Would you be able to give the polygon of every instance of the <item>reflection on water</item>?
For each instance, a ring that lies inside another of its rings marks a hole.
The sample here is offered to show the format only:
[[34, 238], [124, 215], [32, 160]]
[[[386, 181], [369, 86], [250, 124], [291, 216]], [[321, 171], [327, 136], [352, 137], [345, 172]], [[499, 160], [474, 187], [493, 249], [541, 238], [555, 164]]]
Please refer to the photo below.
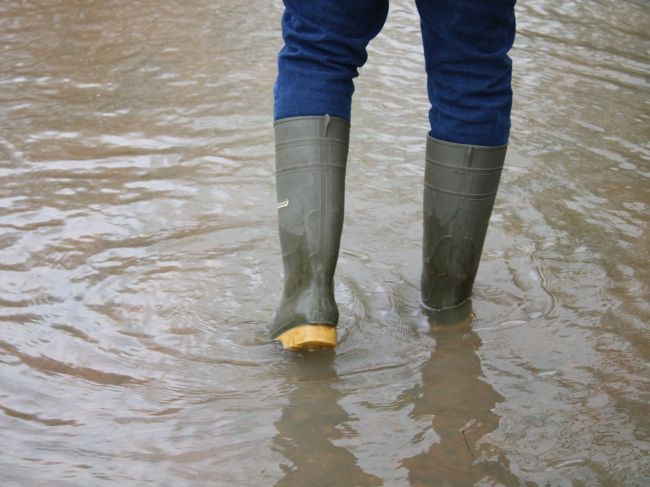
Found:
[[465, 324], [451, 325], [433, 325], [431, 334], [436, 339], [436, 344], [422, 370], [422, 384], [404, 392], [403, 397], [414, 405], [412, 416], [433, 416], [432, 427], [439, 437], [439, 441], [432, 443], [428, 450], [403, 460], [403, 464], [408, 468], [411, 485], [416, 486], [441, 485], [473, 485], [480, 480], [494, 484], [517, 485], [517, 478], [510, 473], [507, 458], [492, 447], [481, 444], [482, 437], [498, 428], [499, 416], [494, 413], [495, 404], [504, 400], [483, 378], [480, 361], [476, 353], [481, 345], [480, 337], [471, 330], [471, 323], [469, 319]]
[[278, 351], [266, 339], [265, 326], [281, 295], [282, 279], [274, 202], [272, 98], [282, 2], [138, 2], [30, 1], [9, 0], [0, 2], [0, 444], [1, 485], [383, 485], [392, 487], [442, 485], [650, 485], [649, 340], [648, 214], [650, 207], [650, 93], [649, 10], [645, 1], [530, 0], [518, 4], [518, 37], [513, 51], [515, 96], [511, 144], [473, 296], [473, 325], [434, 327], [419, 308], [422, 187], [427, 104], [418, 18], [414, 1], [394, 0], [385, 30], [373, 41], [355, 93], [347, 182], [346, 219], [336, 282], [341, 342], [335, 354], [295, 356]]
[[[407, 470], [408, 483], [415, 486], [440, 485], [471, 485], [480, 480], [517, 486], [517, 478], [510, 473], [505, 455], [481, 441], [485, 435], [497, 429], [500, 417], [494, 412], [495, 404], [504, 400], [484, 379], [477, 351], [481, 345], [480, 337], [471, 330], [471, 316], [460, 323], [441, 322], [438, 315], [437, 320], [427, 322], [430, 328], [428, 334], [436, 343], [420, 368], [422, 380], [400, 392], [389, 407], [395, 410], [407, 411], [412, 423], [421, 425], [421, 430], [414, 429], [407, 441], [418, 444], [432, 430], [437, 438], [413, 455], [397, 459], [400, 466]], [[359, 436], [353, 426], [358, 421], [341, 406], [344, 394], [336, 388], [341, 379], [335, 369], [335, 354], [324, 353], [287, 356], [286, 387], [291, 390], [281, 416], [275, 423], [277, 434], [273, 439], [275, 449], [287, 459], [280, 465], [285, 475], [276, 486], [324, 485], [353, 485], [366, 486], [383, 485], [381, 478], [363, 471], [356, 455], [335, 442], [346, 436]], [[388, 443], [401, 440], [387, 434], [382, 440], [390, 450]], [[408, 453], [397, 448], [396, 453]]]
[[289, 369], [286, 374], [287, 386], [294, 389], [288, 394], [289, 403], [283, 410], [280, 418], [275, 424], [278, 433], [273, 439], [274, 447], [286, 457], [287, 463], [280, 466], [286, 475], [274, 485], [282, 487], [312, 485], [325, 486], [355, 485], [364, 486], [373, 486], [382, 485], [382, 481], [377, 477], [366, 473], [358, 466], [356, 457], [346, 448], [336, 445], [332, 442], [342, 436], [341, 430], [352, 420], [338, 402], [341, 396], [335, 387], [338, 377], [333, 366], [334, 354], [326, 353], [310, 356], [300, 355], [289, 358]]

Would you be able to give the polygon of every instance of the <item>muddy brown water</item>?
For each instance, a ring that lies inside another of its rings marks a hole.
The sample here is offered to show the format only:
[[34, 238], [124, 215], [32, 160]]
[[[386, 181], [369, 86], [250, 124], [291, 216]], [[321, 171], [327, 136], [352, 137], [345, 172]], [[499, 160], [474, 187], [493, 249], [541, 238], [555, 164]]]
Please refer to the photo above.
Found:
[[649, 485], [650, 477], [648, 210], [650, 203], [650, 7], [646, 1], [528, 0], [518, 4], [518, 37], [513, 51], [515, 100], [511, 146], [474, 293], [472, 326], [432, 327], [418, 307], [423, 166], [427, 106], [417, 13], [411, 1], [393, 1], [386, 28], [372, 44], [355, 93], [344, 237], [335, 287], [341, 313], [340, 345], [335, 354], [284, 354], [265, 339], [265, 325], [280, 298], [282, 275], [276, 227], [273, 169], [272, 94], [282, 3], [217, 1], [114, 2], [5, 0], [0, 5], [0, 475], [3, 486], [188, 485], [246, 486]]

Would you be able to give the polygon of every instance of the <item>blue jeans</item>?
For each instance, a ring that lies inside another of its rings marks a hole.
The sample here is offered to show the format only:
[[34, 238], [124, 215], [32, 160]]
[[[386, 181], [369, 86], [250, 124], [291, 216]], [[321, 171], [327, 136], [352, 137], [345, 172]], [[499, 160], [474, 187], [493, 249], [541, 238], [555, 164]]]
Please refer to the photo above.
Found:
[[[508, 140], [512, 99], [511, 82], [511, 61], [507, 54], [513, 44], [515, 32], [514, 0], [416, 0], [421, 22], [430, 109], [431, 136], [437, 139], [464, 144], [491, 146], [506, 144]], [[388, 12], [388, 0], [284, 0], [285, 10], [282, 19], [282, 31], [285, 44], [278, 56], [278, 75], [275, 86], [275, 120], [287, 117], [328, 114], [350, 120], [351, 99], [354, 89], [353, 80], [367, 59], [366, 46], [380, 32]]]

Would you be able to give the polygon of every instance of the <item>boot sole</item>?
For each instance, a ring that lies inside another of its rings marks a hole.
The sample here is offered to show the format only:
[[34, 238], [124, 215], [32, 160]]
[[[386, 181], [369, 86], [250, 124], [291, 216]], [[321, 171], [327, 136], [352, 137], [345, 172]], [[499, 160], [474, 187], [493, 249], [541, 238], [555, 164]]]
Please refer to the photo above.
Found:
[[336, 332], [336, 328], [332, 326], [322, 325], [302, 325], [291, 329], [278, 336], [276, 340], [280, 342], [285, 349], [294, 351], [313, 350], [330, 349], [336, 347], [337, 341]]

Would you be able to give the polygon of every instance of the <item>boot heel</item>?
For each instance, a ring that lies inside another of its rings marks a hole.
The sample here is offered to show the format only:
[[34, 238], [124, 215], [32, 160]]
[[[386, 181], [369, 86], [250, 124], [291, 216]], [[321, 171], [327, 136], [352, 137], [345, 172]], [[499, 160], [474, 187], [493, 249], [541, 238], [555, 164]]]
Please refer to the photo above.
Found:
[[302, 325], [291, 329], [278, 336], [275, 340], [279, 341], [285, 349], [294, 351], [327, 349], [336, 347], [337, 342], [336, 331], [336, 327], [325, 325]]

